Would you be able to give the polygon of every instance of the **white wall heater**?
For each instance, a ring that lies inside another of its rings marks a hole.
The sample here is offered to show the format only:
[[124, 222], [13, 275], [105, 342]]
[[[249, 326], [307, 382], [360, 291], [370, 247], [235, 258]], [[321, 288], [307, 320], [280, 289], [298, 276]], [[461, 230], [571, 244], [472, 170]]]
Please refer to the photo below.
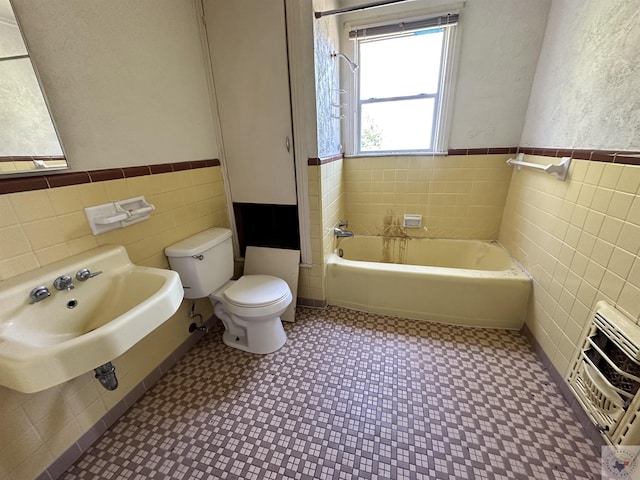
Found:
[[603, 300], [597, 304], [569, 374], [568, 381], [580, 404], [611, 445], [640, 445], [640, 397], [638, 393], [640, 386], [640, 326]]

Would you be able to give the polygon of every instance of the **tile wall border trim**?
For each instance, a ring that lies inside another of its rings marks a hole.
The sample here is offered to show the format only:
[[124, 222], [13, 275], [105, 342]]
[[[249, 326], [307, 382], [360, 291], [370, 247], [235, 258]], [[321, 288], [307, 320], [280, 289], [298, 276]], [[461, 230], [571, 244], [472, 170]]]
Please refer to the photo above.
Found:
[[[46, 470], [36, 477], [36, 480], [55, 480], [59, 478], [131, 407], [149, 390], [206, 334], [198, 331], [192, 334], [157, 366], [139, 383], [106, 413], [97, 423], [86, 432], [63, 453], [49, 465]], [[205, 323], [211, 328], [218, 320], [213, 316]]]
[[342, 160], [345, 156], [341, 153], [333, 155], [324, 157], [314, 157], [308, 158], [308, 166], [318, 166], [327, 164], [335, 161]]
[[[446, 153], [427, 153], [422, 156], [457, 156], [478, 155], [511, 154], [523, 153], [529, 155], [534, 155], [554, 157], [558, 158], [560, 157], [569, 156], [575, 159], [640, 166], [640, 151], [605, 150], [585, 149], [568, 149], [556, 148], [524, 147], [521, 146], [517, 147], [497, 147], [475, 148], [454, 148], [448, 149]], [[325, 159], [309, 158], [309, 166], [318, 165], [335, 161], [343, 156], [337, 157], [328, 157]], [[366, 155], [353, 157], [358, 158], [366, 157]], [[375, 158], [371, 156], [367, 158]]]
[[99, 182], [141, 176], [182, 171], [186, 170], [220, 166], [220, 161], [215, 159], [193, 161], [115, 168], [85, 171], [75, 171], [45, 175], [33, 175], [21, 177], [0, 178], [0, 195], [28, 191]]
[[567, 149], [547, 148], [525, 147], [518, 147], [518, 153], [523, 153], [527, 155], [532, 155], [554, 157], [563, 157], [568, 156], [574, 159], [629, 165], [640, 166], [640, 151], [603, 150], [585, 149]]
[[466, 148], [456, 149], [448, 149], [447, 154], [448, 156], [471, 155], [478, 155], [501, 154], [514, 154], [518, 152], [518, 147], [488, 147], [484, 148], [472, 148], [464, 149]]
[[544, 367], [548, 372], [553, 382], [568, 405], [573, 414], [582, 426], [586, 436], [598, 447], [608, 445], [596, 427], [582, 408], [577, 399], [573, 394], [569, 386], [562, 376], [552, 363], [550, 359], [544, 351], [542, 347], [526, 324], [525, 323], [520, 331], [529, 342], [533, 350], [541, 361]]

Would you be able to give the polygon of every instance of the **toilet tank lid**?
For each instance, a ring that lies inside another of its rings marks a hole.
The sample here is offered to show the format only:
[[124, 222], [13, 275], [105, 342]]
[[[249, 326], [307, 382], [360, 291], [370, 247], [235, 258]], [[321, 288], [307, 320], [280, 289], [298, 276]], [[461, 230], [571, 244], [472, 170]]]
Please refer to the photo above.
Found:
[[230, 238], [233, 235], [229, 229], [221, 228], [212, 228], [199, 233], [185, 239], [170, 246], [165, 248], [165, 255], [168, 257], [183, 257], [197, 255], [202, 253], [212, 248]]

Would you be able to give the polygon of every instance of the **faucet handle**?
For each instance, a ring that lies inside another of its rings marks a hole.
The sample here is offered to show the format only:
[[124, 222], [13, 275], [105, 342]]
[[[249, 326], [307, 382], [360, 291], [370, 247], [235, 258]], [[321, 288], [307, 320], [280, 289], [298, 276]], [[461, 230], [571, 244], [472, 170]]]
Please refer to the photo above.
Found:
[[338, 222], [338, 226], [339, 228], [348, 227], [348, 221], [344, 221], [340, 220]]
[[74, 286], [73, 281], [71, 277], [67, 275], [63, 275], [56, 278], [53, 283], [54, 288], [58, 290], [70, 290], [74, 288]]
[[83, 268], [76, 273], [76, 279], [79, 281], [85, 281], [87, 280], [103, 273], [102, 271], [95, 272], [91, 273], [89, 269], [85, 268]]
[[41, 285], [41, 286], [36, 287], [30, 292], [29, 296], [31, 301], [28, 303], [33, 304], [39, 302], [49, 297], [51, 294], [49, 290], [46, 286]]

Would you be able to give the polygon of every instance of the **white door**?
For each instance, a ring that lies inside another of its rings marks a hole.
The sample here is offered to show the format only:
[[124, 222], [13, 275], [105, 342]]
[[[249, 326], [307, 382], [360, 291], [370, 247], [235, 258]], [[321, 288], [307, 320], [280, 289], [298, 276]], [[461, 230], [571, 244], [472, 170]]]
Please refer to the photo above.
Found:
[[296, 205], [296, 191], [287, 53], [284, 0], [204, 0], [205, 19], [221, 126], [226, 165], [233, 202]]

